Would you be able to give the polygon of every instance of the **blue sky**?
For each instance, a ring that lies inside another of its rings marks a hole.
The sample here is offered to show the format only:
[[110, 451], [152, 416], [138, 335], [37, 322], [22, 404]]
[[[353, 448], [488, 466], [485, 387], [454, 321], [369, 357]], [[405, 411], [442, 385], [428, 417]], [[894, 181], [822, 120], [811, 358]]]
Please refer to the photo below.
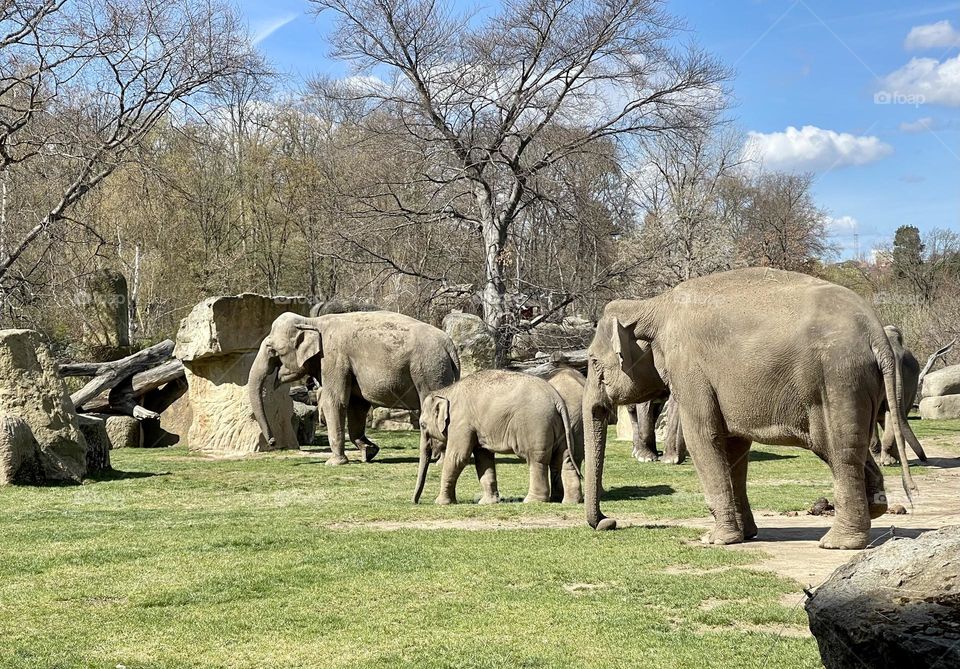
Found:
[[[832, 231], [844, 258], [889, 243], [897, 226], [910, 223], [923, 231], [942, 227], [960, 232], [960, 2], [813, 0], [668, 0], [669, 9], [687, 22], [691, 38], [733, 68], [734, 120], [747, 133], [754, 151], [772, 168], [816, 172], [816, 199], [833, 216]], [[257, 45], [280, 70], [300, 79], [318, 73], [342, 75], [345, 67], [328, 59], [328, 19], [311, 16], [306, 0], [239, 0]], [[497, 0], [480, 0], [470, 6], [494, 7]]]

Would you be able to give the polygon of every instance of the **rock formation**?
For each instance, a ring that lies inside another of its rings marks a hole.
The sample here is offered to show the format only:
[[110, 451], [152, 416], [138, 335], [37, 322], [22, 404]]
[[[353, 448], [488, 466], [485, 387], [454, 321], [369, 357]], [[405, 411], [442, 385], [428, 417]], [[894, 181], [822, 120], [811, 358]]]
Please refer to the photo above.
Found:
[[960, 525], [925, 533], [917, 539], [893, 539], [875, 549], [863, 552], [837, 569], [805, 604], [811, 631], [817, 640], [822, 662], [827, 669], [917, 667], [960, 667]]
[[[253, 294], [245, 294], [237, 296], [209, 298], [198, 304], [182, 322], [177, 336], [174, 354], [185, 365], [188, 388], [187, 395], [192, 416], [186, 441], [191, 449], [222, 455], [238, 455], [265, 450], [269, 447], [251, 413], [246, 386], [248, 375], [259, 346], [276, 317], [287, 311], [303, 314], [308, 306], [306, 300], [294, 298], [274, 298]], [[266, 402], [271, 424], [276, 426], [276, 448], [297, 448], [297, 438], [293, 428], [293, 405], [289, 393], [289, 385], [282, 385], [267, 394]]]
[[[80, 482], [87, 473], [85, 438], [80, 431], [73, 405], [48, 348], [40, 334], [30, 330], [1, 330], [0, 335], [0, 415], [3, 419], [3, 443], [0, 447], [0, 462], [9, 463], [3, 466], [5, 473], [0, 474], [0, 480], [14, 480], [23, 467], [30, 468], [30, 458], [35, 458], [36, 470], [34, 480]], [[30, 454], [30, 437], [34, 443], [34, 455]]]
[[461, 365], [461, 378], [482, 369], [489, 369], [495, 367], [495, 354], [496, 348], [494, 335], [478, 316], [459, 312], [454, 312], [447, 315], [443, 321], [443, 329], [453, 341], [457, 349]]

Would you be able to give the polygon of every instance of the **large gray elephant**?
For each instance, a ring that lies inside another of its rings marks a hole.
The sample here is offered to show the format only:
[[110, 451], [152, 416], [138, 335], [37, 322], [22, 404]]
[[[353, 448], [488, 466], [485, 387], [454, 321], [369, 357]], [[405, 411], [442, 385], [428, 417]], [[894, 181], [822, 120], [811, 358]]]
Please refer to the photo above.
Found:
[[421, 437], [419, 468], [413, 502], [418, 503], [425, 484], [429, 463], [443, 458], [440, 490], [436, 504], [456, 504], [456, 483], [472, 454], [483, 493], [480, 504], [495, 503], [499, 500], [494, 453], [515, 453], [526, 461], [529, 468], [529, 488], [525, 501], [561, 501], [561, 490], [550, 483], [560, 479], [563, 503], [577, 503], [580, 499], [580, 480], [572, 456], [572, 436], [570, 419], [564, 402], [554, 387], [543, 379], [523, 373], [501, 370], [481, 370], [450, 386], [429, 394], [423, 401], [420, 419]]
[[[903, 385], [903, 393], [901, 410], [904, 417], [908, 416], [916, 399], [918, 388], [921, 365], [912, 352], [904, 346], [902, 331], [896, 326], [889, 325], [884, 328], [896, 358]], [[874, 439], [870, 449], [877, 456], [881, 465], [888, 466], [895, 465], [899, 462], [889, 407], [880, 420], [883, 427], [882, 437]], [[922, 461], [926, 460], [925, 454], [921, 451], [916, 453]]]
[[263, 394], [267, 380], [273, 378], [275, 386], [309, 375], [319, 380], [322, 386], [321, 407], [326, 424], [332, 455], [326, 464], [337, 465], [348, 462], [344, 454], [344, 418], [347, 423], [350, 439], [360, 448], [364, 461], [371, 461], [380, 449], [365, 436], [366, 417], [371, 406], [420, 410], [422, 398], [432, 391], [449, 385], [459, 379], [460, 363], [453, 341], [441, 330], [405, 315], [384, 311], [324, 315], [313, 319], [286, 312], [275, 320], [268, 335], [263, 341], [249, 375], [248, 385], [252, 411], [268, 441], [274, 439], [264, 411]]
[[[890, 344], [873, 310], [853, 291], [803, 274], [750, 267], [690, 280], [649, 300], [616, 300], [607, 305], [588, 353], [588, 379], [584, 397], [585, 445], [585, 505], [588, 524], [597, 529], [613, 529], [617, 524], [600, 513], [598, 492], [601, 488], [607, 424], [612, 406], [645, 401], [662, 394], [667, 385], [678, 403], [684, 436], [716, 525], [703, 539], [716, 545], [740, 542], [757, 534], [746, 491], [748, 451], [752, 441], [809, 448], [829, 465], [833, 475], [837, 514], [833, 525], [819, 543], [823, 548], [856, 549], [867, 545], [871, 519], [886, 511], [882, 474], [867, 452], [880, 410], [902, 402], [903, 390]], [[906, 458], [905, 440], [917, 440], [899, 411], [891, 422], [902, 461], [903, 484], [909, 493], [914, 488]]]

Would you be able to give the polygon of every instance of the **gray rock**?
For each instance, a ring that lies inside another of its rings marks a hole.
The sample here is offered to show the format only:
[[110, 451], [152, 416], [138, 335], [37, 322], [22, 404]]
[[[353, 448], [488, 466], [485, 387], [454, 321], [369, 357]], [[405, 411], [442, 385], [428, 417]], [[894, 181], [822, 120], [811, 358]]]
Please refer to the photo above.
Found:
[[128, 305], [128, 286], [125, 277], [119, 272], [109, 269], [94, 270], [86, 277], [81, 297], [84, 325], [82, 339], [84, 346], [94, 360], [101, 361], [115, 360], [130, 354]]
[[93, 476], [102, 472], [111, 470], [110, 453], [111, 446], [106, 427], [106, 421], [102, 418], [86, 414], [78, 414], [77, 418], [80, 430], [84, 436], [87, 446], [86, 460], [88, 476]]
[[311, 445], [315, 443], [319, 411], [316, 406], [297, 401], [293, 401], [293, 427], [297, 437], [298, 445]]
[[453, 341], [457, 349], [461, 365], [461, 378], [482, 369], [489, 369], [495, 367], [496, 353], [496, 342], [493, 334], [479, 316], [458, 312], [454, 312], [447, 315], [443, 321], [443, 329]]
[[921, 394], [921, 398], [960, 394], [960, 365], [952, 365], [933, 372], [928, 373], [924, 378]]
[[128, 448], [143, 448], [143, 435], [140, 421], [130, 416], [110, 415], [105, 417], [105, 425], [111, 449]]
[[561, 324], [551, 323], [544, 323], [529, 331], [517, 334], [514, 340], [510, 355], [514, 360], [524, 360], [533, 358], [536, 354], [564, 350], [578, 350], [588, 348], [595, 334], [595, 329], [592, 323], [571, 318], [566, 318]]
[[383, 407], [375, 407], [369, 412], [367, 423], [368, 427], [372, 429], [390, 431], [407, 431], [419, 429], [419, 412], [402, 409], [395, 409]]
[[19, 418], [27, 424], [37, 444], [42, 480], [80, 482], [86, 474], [86, 444], [78, 425], [76, 412], [43, 337], [39, 333], [29, 330], [0, 330], [0, 415]]
[[40, 483], [43, 477], [39, 457], [39, 445], [35, 439], [28, 423], [19, 417], [2, 415], [0, 419], [0, 485]]
[[919, 404], [921, 419], [955, 419], [960, 418], [960, 394], [952, 394], [943, 396], [927, 397], [921, 400]]
[[863, 552], [837, 569], [805, 604], [810, 628], [818, 643], [822, 662], [827, 669], [863, 668], [880, 669], [910, 667], [960, 667], [960, 525], [925, 533], [917, 539], [893, 539], [878, 548]]

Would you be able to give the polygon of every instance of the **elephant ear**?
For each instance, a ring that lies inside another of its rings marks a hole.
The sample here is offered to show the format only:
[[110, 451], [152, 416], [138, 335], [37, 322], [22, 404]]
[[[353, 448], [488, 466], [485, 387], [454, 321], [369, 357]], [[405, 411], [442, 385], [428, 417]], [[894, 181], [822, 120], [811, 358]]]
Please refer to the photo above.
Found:
[[298, 367], [303, 368], [308, 360], [318, 355], [322, 355], [322, 338], [319, 330], [312, 328], [299, 328], [295, 342], [297, 361]]
[[615, 318], [614, 321], [614, 331], [612, 335], [612, 345], [618, 357], [622, 371], [629, 374], [631, 370], [635, 368], [643, 354], [637, 341], [631, 329], [623, 325], [620, 320]]
[[433, 417], [436, 423], [438, 429], [441, 433], [446, 434], [449, 422], [449, 399], [435, 395], [435, 400], [433, 406]]

